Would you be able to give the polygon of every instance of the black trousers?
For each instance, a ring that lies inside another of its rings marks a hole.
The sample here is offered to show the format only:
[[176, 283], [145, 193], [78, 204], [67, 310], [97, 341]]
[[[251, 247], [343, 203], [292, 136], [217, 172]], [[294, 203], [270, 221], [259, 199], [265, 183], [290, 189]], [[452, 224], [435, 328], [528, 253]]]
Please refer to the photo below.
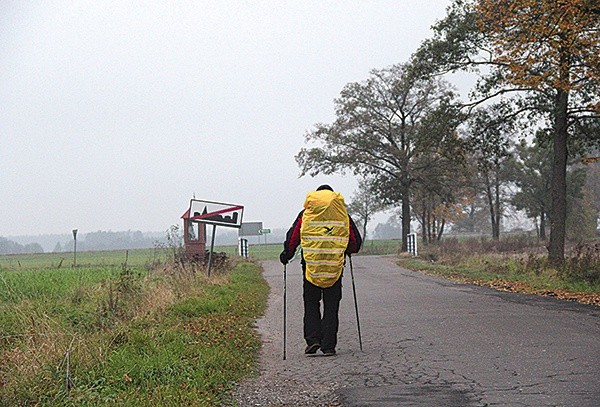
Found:
[[[339, 323], [338, 314], [340, 301], [342, 297], [342, 277], [332, 286], [328, 288], [321, 288], [311, 283], [304, 278], [303, 292], [304, 306], [304, 337], [308, 346], [318, 342], [323, 350], [335, 350], [337, 342], [337, 335]], [[320, 303], [322, 299], [323, 305], [323, 314], [321, 315]]]

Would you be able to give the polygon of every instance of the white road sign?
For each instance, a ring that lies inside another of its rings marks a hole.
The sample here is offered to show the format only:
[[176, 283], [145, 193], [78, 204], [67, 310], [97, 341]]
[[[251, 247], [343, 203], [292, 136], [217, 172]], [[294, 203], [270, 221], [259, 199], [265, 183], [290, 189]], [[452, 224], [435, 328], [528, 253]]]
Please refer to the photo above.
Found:
[[244, 207], [240, 205], [192, 199], [190, 202], [190, 209], [189, 213], [191, 221], [208, 224], [239, 228], [242, 222], [243, 212]]

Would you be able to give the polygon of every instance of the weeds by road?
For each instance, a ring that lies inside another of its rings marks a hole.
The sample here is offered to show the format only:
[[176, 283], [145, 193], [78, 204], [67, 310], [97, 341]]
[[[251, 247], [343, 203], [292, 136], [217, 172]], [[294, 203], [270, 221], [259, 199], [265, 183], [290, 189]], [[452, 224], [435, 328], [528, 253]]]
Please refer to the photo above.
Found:
[[426, 247], [417, 258], [406, 256], [400, 257], [399, 264], [404, 267], [467, 283], [491, 287], [500, 290], [526, 293], [561, 298], [600, 306], [600, 242], [593, 242], [576, 245], [571, 248], [562, 267], [557, 269], [549, 265], [543, 249], [529, 241], [517, 240], [496, 242], [479, 239], [447, 239], [443, 242]]
[[252, 328], [253, 320], [264, 312], [268, 290], [256, 263], [240, 262], [231, 270], [220, 270], [208, 279], [202, 269], [170, 265], [149, 271], [141, 267], [96, 265], [83, 268], [53, 268], [0, 272], [0, 405], [156, 405], [211, 406], [218, 405], [232, 384], [252, 371], [260, 341]]

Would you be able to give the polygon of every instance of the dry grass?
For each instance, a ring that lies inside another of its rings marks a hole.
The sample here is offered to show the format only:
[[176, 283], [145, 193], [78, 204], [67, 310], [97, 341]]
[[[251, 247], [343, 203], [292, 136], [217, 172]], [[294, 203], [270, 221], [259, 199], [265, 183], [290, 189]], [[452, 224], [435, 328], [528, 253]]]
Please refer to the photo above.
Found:
[[566, 252], [566, 258], [562, 267], [554, 268], [548, 263], [546, 250], [542, 242], [522, 236], [496, 241], [482, 238], [460, 239], [454, 238], [446, 239], [440, 244], [432, 245], [421, 250], [420, 260], [407, 258], [400, 260], [404, 266], [468, 283], [487, 286], [504, 291], [514, 291], [561, 298], [589, 304], [600, 305], [600, 243], [594, 241], [583, 244], [571, 244]]
[[[203, 266], [175, 263], [147, 271], [129, 269], [125, 264], [106, 279], [84, 284], [74, 279], [69, 279], [70, 289], [55, 290], [42, 288], [39, 292], [48, 293], [49, 297], [29, 295], [27, 281], [18, 280], [19, 285], [6, 301], [0, 304], [0, 325], [3, 329], [0, 335], [0, 405], [62, 405], [70, 397], [79, 397], [96, 405], [104, 395], [118, 394], [117, 398], [143, 400], [146, 396], [142, 382], [141, 393], [121, 392], [122, 385], [113, 378], [123, 360], [135, 360], [137, 353], [158, 359], [153, 361], [140, 360], [131, 365], [131, 369], [139, 369], [137, 378], [148, 372], [150, 379], [165, 383], [165, 387], [150, 387], [153, 394], [170, 394], [185, 398], [192, 397], [192, 389], [183, 397], [179, 386], [170, 387], [170, 382], [184, 379], [174, 379], [172, 374], [162, 373], [158, 360], [182, 366], [183, 370], [201, 376], [204, 368], [196, 356], [192, 365], [187, 365], [188, 353], [198, 353], [197, 345], [190, 344], [188, 336], [204, 336], [203, 331], [185, 329], [187, 325], [205, 326], [205, 318], [186, 320], [206, 309], [209, 313], [211, 340], [218, 344], [208, 354], [211, 359], [231, 343], [240, 347], [240, 356], [232, 349], [226, 361], [236, 367], [230, 372], [218, 368], [210, 378], [195, 382], [197, 394], [220, 394], [225, 387], [227, 374], [238, 375], [246, 371], [251, 355], [246, 344], [251, 343], [254, 347], [256, 341], [246, 323], [246, 309], [255, 310], [255, 303], [263, 303], [266, 297], [262, 294], [245, 300], [246, 293], [252, 293], [257, 282], [256, 270], [241, 275], [254, 276], [246, 288], [239, 288], [239, 282], [233, 282], [231, 273], [224, 268], [214, 268], [209, 279]], [[65, 389], [67, 377], [67, 351], [74, 385], [70, 392]], [[222, 305], [242, 303], [245, 309], [226, 308], [223, 314]], [[228, 338], [217, 338], [220, 333], [226, 333]], [[229, 339], [243, 334], [243, 339]], [[110, 365], [116, 356], [117, 366]], [[120, 373], [121, 377], [137, 379]], [[238, 366], [237, 359], [245, 362]], [[181, 351], [186, 355], [176, 356]]]

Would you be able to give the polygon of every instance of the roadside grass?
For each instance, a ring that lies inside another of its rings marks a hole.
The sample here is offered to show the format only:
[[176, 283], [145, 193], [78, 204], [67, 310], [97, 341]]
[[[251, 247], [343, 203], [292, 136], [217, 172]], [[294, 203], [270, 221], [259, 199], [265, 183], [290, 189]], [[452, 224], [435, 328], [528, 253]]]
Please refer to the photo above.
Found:
[[519, 292], [555, 297], [590, 304], [600, 305], [600, 243], [590, 242], [573, 246], [568, 252], [564, 265], [557, 269], [548, 264], [544, 249], [540, 244], [532, 240], [510, 239], [494, 243], [480, 239], [452, 240], [420, 249], [419, 257], [400, 256], [399, 265], [407, 268], [458, 281], [490, 287], [500, 290]]
[[[95, 266], [58, 269], [41, 265], [36, 269], [0, 271], [0, 405], [43, 405], [79, 406], [113, 405], [146, 406], [153, 405], [220, 406], [232, 384], [255, 370], [260, 341], [252, 327], [254, 320], [265, 311], [268, 288], [256, 263], [236, 260], [232, 270], [215, 270], [209, 279], [204, 269], [165, 264], [149, 273], [144, 260], [134, 266], [123, 264], [108, 255]], [[123, 253], [112, 253], [122, 259]]]

